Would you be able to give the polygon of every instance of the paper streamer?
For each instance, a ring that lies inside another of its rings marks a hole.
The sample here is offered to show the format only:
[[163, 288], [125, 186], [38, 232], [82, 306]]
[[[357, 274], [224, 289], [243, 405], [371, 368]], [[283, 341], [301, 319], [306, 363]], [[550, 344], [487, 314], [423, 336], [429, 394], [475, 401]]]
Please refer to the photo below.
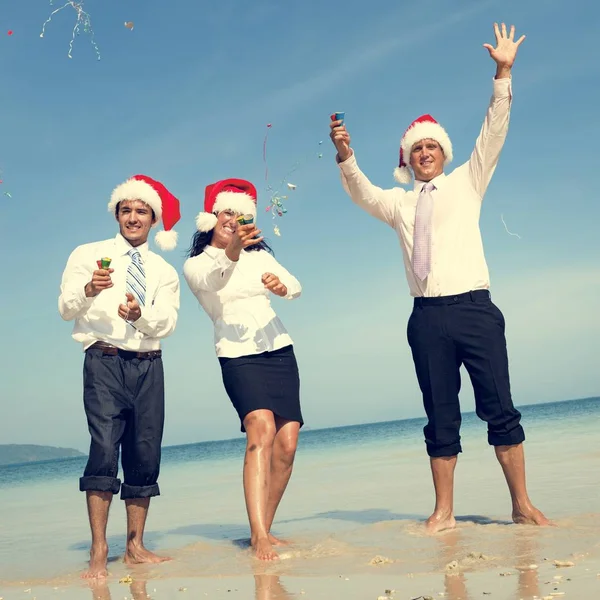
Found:
[[[70, 7], [76, 12], [77, 18], [72, 33], [72, 37], [69, 46], [68, 56], [71, 60], [74, 41], [76, 36], [80, 35], [82, 28], [85, 34], [89, 34], [91, 42], [96, 52], [97, 60], [101, 59], [100, 52], [94, 38], [94, 32], [91, 23], [90, 15], [84, 9], [84, 0], [77, 2], [73, 0], [69, 0], [64, 4], [53, 11], [44, 23], [40, 34], [40, 38], [44, 38], [46, 26], [50, 23], [55, 15], [66, 8]], [[54, 7], [53, 0], [50, 0], [50, 5]]]
[[521, 236], [515, 233], [510, 232], [505, 222], [503, 215], [501, 213], [501, 219], [505, 229], [508, 234], [510, 235], [518, 238], [521, 239]]

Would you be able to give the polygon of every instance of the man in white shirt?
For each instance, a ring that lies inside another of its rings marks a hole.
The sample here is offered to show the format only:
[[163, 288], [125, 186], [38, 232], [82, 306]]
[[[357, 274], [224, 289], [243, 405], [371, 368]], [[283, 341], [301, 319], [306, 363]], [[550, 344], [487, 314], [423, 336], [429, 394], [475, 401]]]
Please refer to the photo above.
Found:
[[428, 420], [424, 433], [436, 492], [436, 506], [426, 524], [427, 530], [433, 533], [455, 526], [453, 499], [454, 475], [460, 444], [460, 368], [464, 363], [474, 387], [477, 415], [488, 423], [488, 442], [494, 447], [508, 484], [513, 504], [512, 517], [516, 523], [546, 525], [550, 522], [530, 501], [526, 487], [523, 442], [525, 438], [520, 416], [511, 399], [504, 317], [491, 300], [488, 274], [479, 227], [481, 204], [497, 163], [507, 133], [512, 98], [511, 71], [518, 49], [524, 38], [514, 39], [514, 26], [508, 33], [505, 25], [495, 24], [496, 46], [484, 45], [497, 65], [492, 98], [481, 130], [469, 160], [445, 176], [443, 167], [452, 161], [452, 144], [445, 130], [429, 115], [423, 115], [413, 122], [402, 137], [399, 166], [394, 171], [395, 179], [402, 184], [411, 183], [411, 168], [416, 179], [412, 192], [397, 188], [384, 190], [372, 184], [358, 167], [346, 128], [340, 120], [331, 122], [331, 137], [336, 149], [343, 187], [357, 205], [396, 230], [402, 249], [406, 276], [415, 304], [408, 323], [407, 334]]
[[[143, 175], [136, 175], [118, 186], [113, 192], [108, 206], [120, 226], [115, 238], [81, 245], [71, 253], [63, 274], [58, 305], [62, 319], [74, 322], [72, 337], [82, 344], [84, 353], [84, 406], [91, 438], [88, 462], [80, 482], [80, 490], [86, 493], [92, 540], [89, 569], [83, 577], [106, 577], [108, 549], [106, 531], [109, 509], [113, 495], [120, 491], [126, 506], [127, 520], [127, 537], [125, 559], [127, 563], [157, 563], [168, 559], [148, 551], [143, 545], [143, 533], [151, 497], [159, 495], [158, 481], [164, 420], [164, 379], [160, 340], [172, 334], [177, 322], [180, 297], [179, 279], [176, 270], [160, 256], [149, 250], [147, 239], [152, 226], [162, 221], [165, 230], [157, 233], [155, 241], [163, 249], [174, 249], [178, 235], [171, 229], [180, 218], [179, 201], [161, 183]], [[120, 449], [124, 480], [117, 479]], [[102, 265], [102, 260], [109, 258], [110, 266]]]

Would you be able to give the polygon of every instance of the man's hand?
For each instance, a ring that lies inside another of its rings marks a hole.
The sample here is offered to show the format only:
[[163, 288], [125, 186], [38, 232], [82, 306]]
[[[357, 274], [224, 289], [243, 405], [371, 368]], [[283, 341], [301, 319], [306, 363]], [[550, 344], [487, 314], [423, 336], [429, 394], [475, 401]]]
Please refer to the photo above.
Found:
[[252, 245], [260, 243], [264, 238], [258, 236], [262, 232], [256, 228], [255, 224], [248, 224], [246, 225], [239, 225], [233, 234], [225, 250], [227, 257], [234, 262], [238, 261], [242, 250]]
[[271, 273], [266, 273], [262, 276], [261, 280], [265, 287], [273, 293], [278, 296], [283, 297], [287, 295], [287, 287], [281, 282], [277, 276]]
[[330, 137], [337, 151], [340, 163], [348, 159], [352, 155], [352, 151], [350, 147], [350, 136], [346, 129], [345, 125], [343, 125], [341, 120], [337, 120], [330, 123], [330, 128], [331, 130]]
[[114, 272], [114, 269], [111, 268], [107, 269], [98, 269], [93, 272], [92, 280], [85, 285], [85, 295], [89, 298], [97, 296], [102, 290], [107, 289], [113, 286], [110, 274]]
[[510, 77], [510, 72], [516, 57], [519, 46], [526, 39], [524, 34], [516, 42], [514, 41], [515, 31], [515, 27], [511, 26], [509, 35], [507, 29], [504, 23], [501, 24], [501, 30], [496, 22], [494, 28], [496, 39], [496, 48], [489, 44], [484, 44], [484, 47], [489, 51], [491, 58], [497, 63], [497, 71], [496, 78]]
[[118, 313], [120, 317], [127, 321], [136, 322], [141, 316], [141, 309], [138, 302], [131, 293], [126, 293], [127, 304], [120, 304], [118, 308]]

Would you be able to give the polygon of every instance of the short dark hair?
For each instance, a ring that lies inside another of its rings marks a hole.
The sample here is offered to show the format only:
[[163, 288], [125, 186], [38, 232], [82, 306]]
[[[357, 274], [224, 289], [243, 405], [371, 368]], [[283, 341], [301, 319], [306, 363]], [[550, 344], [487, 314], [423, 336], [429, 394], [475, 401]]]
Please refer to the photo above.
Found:
[[[200, 255], [204, 250], [207, 245], [209, 245], [212, 240], [214, 229], [207, 232], [197, 232], [193, 235], [191, 243], [186, 255], [191, 258]], [[264, 250], [274, 255], [273, 251], [267, 243], [264, 240], [259, 243], [250, 246], [245, 250], [252, 251]]]
[[[115, 217], [118, 218], [121, 201], [115, 206]], [[154, 209], [148, 205], [151, 209], [153, 222], [155, 219], [156, 221], [156, 215]]]

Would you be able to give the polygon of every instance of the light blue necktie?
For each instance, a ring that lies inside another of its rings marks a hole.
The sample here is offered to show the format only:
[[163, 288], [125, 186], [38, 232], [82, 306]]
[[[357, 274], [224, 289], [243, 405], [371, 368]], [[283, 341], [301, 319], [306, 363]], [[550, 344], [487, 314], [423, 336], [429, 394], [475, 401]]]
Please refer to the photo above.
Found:
[[430, 192], [436, 188], [430, 181], [423, 186], [417, 205], [414, 229], [412, 265], [415, 274], [422, 282], [426, 279], [430, 272], [431, 266], [431, 250], [432, 228], [433, 198]]
[[144, 306], [145, 302], [146, 284], [144, 267], [140, 253], [136, 248], [132, 248], [128, 253], [132, 260], [128, 268], [126, 282], [126, 291], [132, 294], [137, 300], [140, 306]]

